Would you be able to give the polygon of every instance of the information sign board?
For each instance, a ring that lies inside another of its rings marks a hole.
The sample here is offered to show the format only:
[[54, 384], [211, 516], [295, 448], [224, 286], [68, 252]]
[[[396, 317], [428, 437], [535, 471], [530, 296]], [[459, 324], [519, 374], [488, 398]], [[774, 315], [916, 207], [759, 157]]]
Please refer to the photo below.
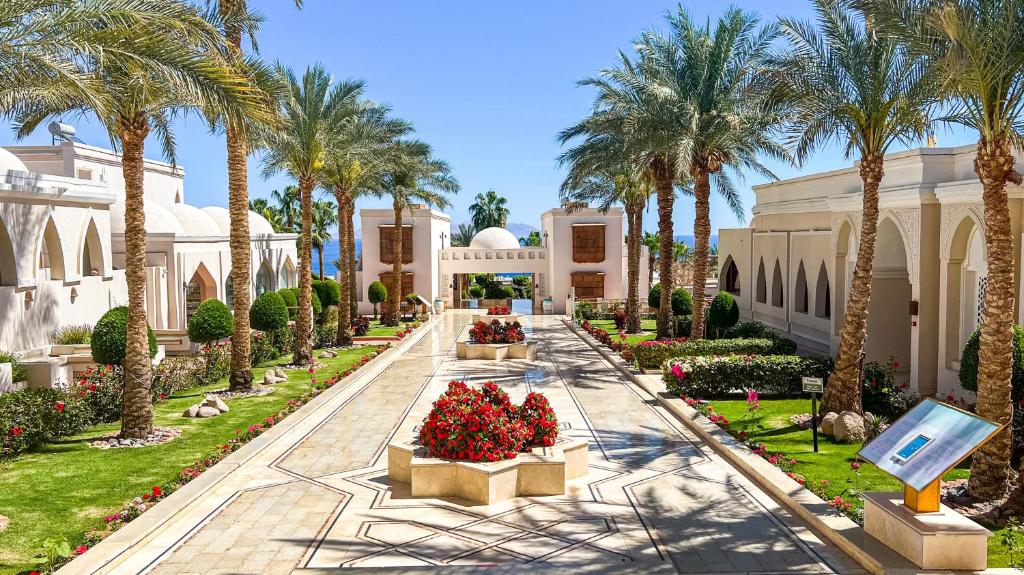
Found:
[[823, 393], [824, 385], [823, 379], [819, 377], [802, 377], [803, 392], [818, 393]]
[[1001, 429], [1001, 426], [970, 413], [928, 398], [916, 406], [860, 450], [859, 456], [900, 480], [915, 491], [921, 491], [959, 463]]

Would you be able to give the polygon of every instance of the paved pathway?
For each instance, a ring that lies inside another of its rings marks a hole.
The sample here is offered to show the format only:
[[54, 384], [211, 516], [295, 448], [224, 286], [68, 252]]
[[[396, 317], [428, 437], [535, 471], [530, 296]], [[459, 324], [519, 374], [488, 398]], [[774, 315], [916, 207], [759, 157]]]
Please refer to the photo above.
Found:
[[[528, 562], [533, 570], [690, 573], [853, 573], [861, 570], [837, 549], [825, 543], [706, 447], [642, 390], [624, 381], [603, 359], [554, 318], [538, 316], [527, 322], [529, 336], [541, 342], [537, 361], [492, 362], [455, 360], [454, 342], [465, 335], [467, 315], [450, 311], [422, 340], [375, 379], [331, 398], [331, 402], [235, 471], [208, 498], [197, 501], [170, 520], [163, 532], [140, 545], [115, 572], [168, 574], [360, 572], [395, 566], [417, 573], [470, 566], [514, 567]], [[566, 435], [590, 440], [591, 474], [571, 483], [565, 496], [515, 499], [490, 506], [468, 506], [457, 500], [412, 499], [407, 486], [388, 484], [385, 447], [392, 438], [411, 438], [433, 401], [453, 378], [476, 384], [495, 379], [518, 401], [531, 390], [548, 395]]]

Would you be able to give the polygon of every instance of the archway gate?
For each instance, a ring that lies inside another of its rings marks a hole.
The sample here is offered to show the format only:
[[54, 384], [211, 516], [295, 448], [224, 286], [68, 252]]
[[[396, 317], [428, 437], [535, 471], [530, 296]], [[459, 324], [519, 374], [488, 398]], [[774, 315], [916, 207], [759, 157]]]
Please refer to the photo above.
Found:
[[465, 274], [492, 273], [499, 274], [530, 274], [533, 279], [533, 313], [542, 313], [542, 301], [550, 295], [550, 273], [547, 249], [542, 247], [525, 247], [513, 249], [489, 249], [458, 247], [441, 249], [439, 256], [439, 292], [449, 307], [457, 307], [461, 296], [460, 290], [462, 286], [459, 278]]

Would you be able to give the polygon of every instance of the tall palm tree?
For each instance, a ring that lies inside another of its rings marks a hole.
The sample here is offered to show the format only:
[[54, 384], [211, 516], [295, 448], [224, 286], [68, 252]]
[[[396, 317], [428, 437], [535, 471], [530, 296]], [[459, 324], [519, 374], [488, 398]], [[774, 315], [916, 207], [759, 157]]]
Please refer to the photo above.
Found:
[[296, 232], [297, 226], [297, 222], [301, 219], [300, 198], [299, 187], [290, 184], [280, 191], [275, 189], [271, 193], [271, 197], [277, 205], [276, 209], [282, 218], [285, 229], [292, 233]]
[[396, 145], [394, 161], [382, 180], [382, 191], [391, 197], [394, 211], [394, 229], [392, 249], [392, 282], [388, 287], [389, 307], [381, 322], [392, 327], [398, 325], [401, 301], [407, 294], [402, 293], [403, 239], [402, 235], [403, 212], [407, 210], [411, 212], [413, 204], [422, 203], [442, 209], [451, 206], [447, 196], [458, 191], [459, 185], [446, 162], [433, 157], [431, 147], [421, 141], [402, 141]]
[[[977, 415], [1008, 426], [979, 449], [972, 457], [970, 488], [974, 498], [992, 501], [1004, 495], [1011, 476], [1012, 366], [1012, 327], [1015, 315], [1014, 260], [1013, 238], [1006, 183], [1022, 184], [1022, 177], [1014, 168], [1013, 149], [1022, 150], [1021, 121], [1024, 99], [1024, 0], [963, 0], [936, 2], [917, 0], [874, 0], [861, 3], [882, 32], [894, 35], [914, 53], [926, 56], [940, 83], [939, 93], [945, 97], [950, 111], [945, 119], [977, 130], [979, 137], [974, 167], [983, 188], [984, 215], [988, 281], [984, 294], [980, 331]], [[1024, 481], [1006, 503], [1024, 513]]]
[[333, 83], [329, 74], [320, 64], [308, 67], [300, 80], [292, 71], [279, 66], [278, 70], [287, 87], [280, 103], [280, 112], [284, 120], [284, 127], [265, 133], [264, 176], [268, 177], [283, 170], [298, 182], [301, 211], [301, 223], [299, 281], [299, 314], [297, 319], [293, 363], [304, 364], [312, 360], [311, 338], [312, 324], [311, 290], [312, 204], [312, 192], [321, 182], [321, 176], [346, 118], [352, 118], [358, 114], [364, 84], [359, 81], [347, 80]]
[[644, 232], [642, 239], [642, 244], [648, 248], [649, 256], [649, 265], [648, 267], [649, 279], [648, 286], [654, 286], [654, 271], [656, 267], [659, 254], [660, 240], [658, 233]]
[[337, 224], [336, 205], [329, 200], [319, 200], [313, 202], [312, 209], [312, 218], [311, 241], [312, 245], [318, 252], [319, 274], [319, 278], [322, 282], [325, 278], [324, 271], [324, 247], [331, 238], [331, 229]]
[[489, 190], [484, 194], [476, 194], [474, 203], [470, 205], [469, 210], [472, 223], [477, 230], [482, 230], [491, 227], [506, 227], [509, 214], [507, 206], [507, 199], [499, 195], [493, 190]]
[[457, 230], [451, 234], [451, 247], [468, 247], [476, 233], [476, 229], [473, 224], [468, 222], [460, 224]]
[[175, 144], [171, 129], [171, 118], [177, 113], [200, 110], [208, 116], [222, 114], [238, 122], [244, 116], [260, 122], [273, 119], [272, 109], [266, 106], [265, 95], [252, 86], [242, 64], [228, 55], [215, 14], [205, 14], [184, 3], [168, 1], [143, 4], [148, 11], [138, 13], [132, 27], [120, 30], [126, 37], [161, 38], [163, 50], [162, 62], [108, 54], [101, 58], [81, 60], [81, 66], [91, 74], [95, 91], [87, 98], [71, 96], [62, 99], [32, 98], [20, 106], [16, 112], [19, 138], [28, 134], [47, 118], [72, 113], [93, 113], [106, 128], [110, 138], [121, 148], [125, 193], [125, 262], [128, 302], [124, 405], [121, 436], [142, 439], [152, 432], [151, 377], [145, 302], [145, 225], [143, 189], [145, 138], [152, 133], [159, 139], [166, 157], [174, 160]]
[[858, 366], [866, 335], [879, 210], [879, 185], [884, 173], [884, 156], [893, 144], [910, 145], [922, 137], [927, 123], [925, 111], [932, 101], [934, 86], [924, 68], [925, 62], [922, 57], [910, 54], [906, 46], [889, 36], [871, 33], [862, 14], [855, 12], [838, 0], [814, 0], [819, 25], [784, 18], [780, 23], [791, 48], [779, 59], [779, 93], [792, 107], [793, 113], [785, 141], [793, 149], [796, 160], [803, 162], [820, 146], [836, 142], [843, 144], [847, 155], [857, 154], [862, 185], [862, 220], [857, 260], [844, 316], [836, 362], [823, 398], [823, 410], [836, 412], [862, 410]]
[[[684, 149], [678, 158], [677, 169], [690, 176], [695, 203], [692, 339], [702, 339], [704, 327], [704, 300], [708, 267], [708, 247], [711, 233], [710, 197], [712, 185], [741, 222], [745, 217], [739, 194], [726, 170], [742, 178], [744, 169], [775, 180], [774, 174], [758, 159], [761, 154], [777, 160], [788, 160], [788, 154], [773, 138], [782, 118], [760, 78], [771, 77], [769, 55], [779, 29], [773, 23], [759, 27], [757, 15], [734, 8], [727, 9], [712, 30], [710, 22], [698, 25], [682, 7], [668, 17], [670, 33], [666, 36], [653, 32], [647, 34], [652, 58], [658, 62], [655, 81], [671, 108], [688, 111], [689, 121], [681, 128]], [[670, 238], [662, 238], [662, 254], [671, 252]]]

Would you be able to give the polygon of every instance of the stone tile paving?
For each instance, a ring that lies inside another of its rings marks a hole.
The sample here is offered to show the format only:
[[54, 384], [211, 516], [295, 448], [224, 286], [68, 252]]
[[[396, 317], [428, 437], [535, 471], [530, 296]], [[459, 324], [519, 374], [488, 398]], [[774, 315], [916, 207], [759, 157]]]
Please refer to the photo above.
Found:
[[[861, 570], [836, 548], [826, 544], [690, 434], [643, 391], [624, 381], [601, 357], [554, 318], [537, 316], [526, 321], [528, 330], [541, 344], [537, 360], [500, 362], [455, 360], [453, 342], [465, 336], [467, 315], [451, 311], [421, 341], [365, 387], [331, 399], [333, 404], [300, 423], [287, 439], [270, 444], [264, 454], [238, 467], [216, 491], [221, 503], [197, 503], [179, 513], [163, 532], [132, 551], [140, 559], [125, 561], [113, 573], [292, 573], [399, 568], [418, 573], [443, 567], [532, 565], [608, 571], [699, 573], [853, 573]], [[506, 387], [515, 402], [531, 390], [545, 393], [556, 410], [565, 435], [589, 439], [591, 474], [570, 483], [564, 496], [519, 498], [488, 506], [472, 506], [455, 499], [413, 499], [407, 486], [387, 482], [385, 445], [393, 438], [413, 437], [432, 402], [453, 378], [476, 384], [492, 379]]]

